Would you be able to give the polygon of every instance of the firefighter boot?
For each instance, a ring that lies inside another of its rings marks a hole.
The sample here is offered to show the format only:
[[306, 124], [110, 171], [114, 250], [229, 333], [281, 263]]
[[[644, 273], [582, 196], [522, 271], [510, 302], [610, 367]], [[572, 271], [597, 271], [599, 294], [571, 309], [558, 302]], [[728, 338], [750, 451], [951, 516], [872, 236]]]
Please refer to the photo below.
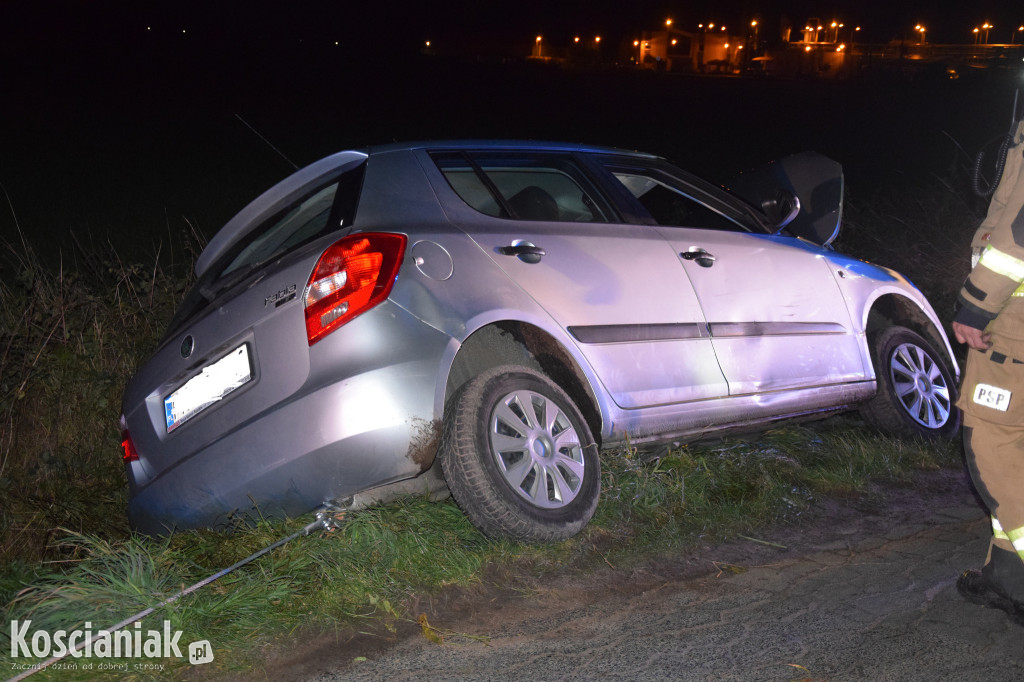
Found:
[[991, 581], [980, 571], [971, 569], [963, 572], [957, 582], [957, 590], [968, 602], [1005, 611], [1013, 622], [1024, 626], [1024, 605], [1009, 598], [999, 586]]

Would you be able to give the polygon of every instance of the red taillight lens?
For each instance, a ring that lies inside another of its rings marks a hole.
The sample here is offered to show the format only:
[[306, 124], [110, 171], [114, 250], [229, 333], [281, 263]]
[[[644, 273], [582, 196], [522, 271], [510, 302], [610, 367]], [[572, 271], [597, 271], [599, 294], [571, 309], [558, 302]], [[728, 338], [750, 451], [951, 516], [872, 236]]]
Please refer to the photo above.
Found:
[[122, 457], [125, 462], [137, 461], [139, 457], [129, 433], [127, 429], [122, 429], [121, 433], [123, 453]]
[[405, 235], [385, 233], [364, 233], [348, 236], [333, 244], [323, 253], [313, 271], [303, 294], [308, 344], [311, 346], [324, 336], [346, 323], [361, 313], [384, 301], [389, 295], [400, 268], [406, 244]]

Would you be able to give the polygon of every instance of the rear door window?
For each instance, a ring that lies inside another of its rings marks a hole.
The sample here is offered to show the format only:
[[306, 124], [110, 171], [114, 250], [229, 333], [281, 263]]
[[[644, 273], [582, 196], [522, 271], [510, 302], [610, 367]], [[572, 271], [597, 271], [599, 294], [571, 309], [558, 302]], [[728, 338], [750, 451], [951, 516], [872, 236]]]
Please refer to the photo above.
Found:
[[534, 152], [460, 152], [436, 152], [431, 155], [454, 191], [469, 205], [480, 212], [494, 217], [521, 220], [569, 222], [613, 222], [613, 211], [600, 195], [587, 175], [570, 154]]

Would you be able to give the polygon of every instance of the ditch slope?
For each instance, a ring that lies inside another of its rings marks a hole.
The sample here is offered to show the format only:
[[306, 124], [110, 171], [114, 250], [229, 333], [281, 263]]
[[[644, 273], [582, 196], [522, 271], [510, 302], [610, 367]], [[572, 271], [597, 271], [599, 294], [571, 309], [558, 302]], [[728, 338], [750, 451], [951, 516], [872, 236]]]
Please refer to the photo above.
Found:
[[1011, 680], [1024, 678], [1024, 629], [997, 612], [963, 602], [954, 585], [960, 570], [982, 563], [988, 542], [988, 523], [961, 470], [920, 473], [910, 487], [876, 487], [866, 497], [826, 502], [795, 524], [766, 530], [722, 545], [705, 546], [635, 566], [535, 578], [519, 574], [499, 576], [473, 590], [455, 590], [412, 604], [443, 637], [441, 645], [426, 637], [417, 623], [402, 623], [395, 633], [342, 633], [281, 650], [265, 672], [269, 679], [314, 680], [557, 680], [624, 679], [728, 680], [959, 679]]

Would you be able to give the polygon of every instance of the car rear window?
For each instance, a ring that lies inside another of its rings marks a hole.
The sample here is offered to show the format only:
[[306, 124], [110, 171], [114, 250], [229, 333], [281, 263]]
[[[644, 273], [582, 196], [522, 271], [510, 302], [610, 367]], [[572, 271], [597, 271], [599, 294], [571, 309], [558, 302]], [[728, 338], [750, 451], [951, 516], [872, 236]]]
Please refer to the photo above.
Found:
[[480, 212], [494, 217], [522, 220], [567, 222], [610, 222], [612, 213], [586, 175], [570, 155], [511, 151], [507, 152], [435, 152], [432, 157], [454, 191], [469, 205]]
[[169, 325], [169, 335], [200, 311], [221, 292], [246, 279], [246, 274], [258, 270], [261, 266], [276, 260], [329, 233], [350, 226], [354, 221], [365, 168], [365, 164], [316, 183], [294, 200], [245, 234], [218, 262], [214, 264], [192, 288]]
[[234, 247], [217, 276], [224, 277], [239, 269], [257, 266], [282, 255], [325, 234], [349, 225], [354, 219], [357, 201], [365, 165], [361, 165], [338, 178], [314, 188], [250, 232]]

